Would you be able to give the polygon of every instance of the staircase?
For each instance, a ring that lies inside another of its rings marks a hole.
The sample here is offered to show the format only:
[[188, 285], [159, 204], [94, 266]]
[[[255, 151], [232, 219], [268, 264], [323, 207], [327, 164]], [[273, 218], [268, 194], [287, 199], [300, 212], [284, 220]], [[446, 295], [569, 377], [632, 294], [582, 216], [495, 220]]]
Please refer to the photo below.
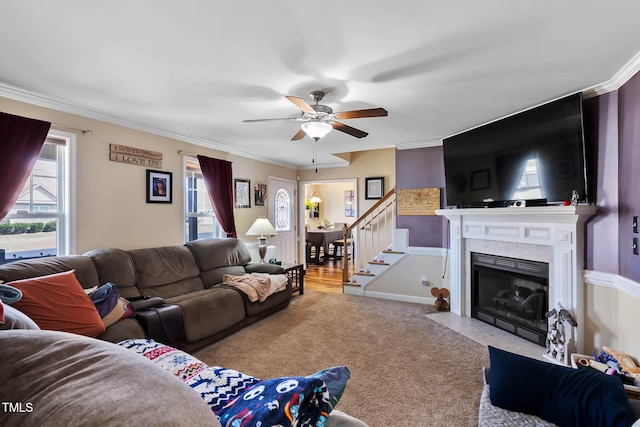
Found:
[[343, 227], [343, 235], [345, 244], [343, 262], [343, 293], [365, 296], [367, 285], [374, 281], [400, 260], [406, 256], [408, 245], [408, 230], [396, 230], [396, 193], [394, 188], [351, 225]]

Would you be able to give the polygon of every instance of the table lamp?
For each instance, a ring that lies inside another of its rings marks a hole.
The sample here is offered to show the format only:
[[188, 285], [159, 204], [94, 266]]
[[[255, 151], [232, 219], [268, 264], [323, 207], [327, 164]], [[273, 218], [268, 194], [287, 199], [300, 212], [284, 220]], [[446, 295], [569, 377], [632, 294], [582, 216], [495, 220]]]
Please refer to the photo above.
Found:
[[265, 235], [268, 236], [278, 235], [275, 229], [272, 225], [267, 218], [258, 218], [249, 229], [245, 234], [248, 235], [253, 235], [260, 236], [258, 239], [259, 244], [258, 249], [261, 260], [260, 263], [265, 263], [264, 258], [266, 254], [267, 248], [266, 239]]

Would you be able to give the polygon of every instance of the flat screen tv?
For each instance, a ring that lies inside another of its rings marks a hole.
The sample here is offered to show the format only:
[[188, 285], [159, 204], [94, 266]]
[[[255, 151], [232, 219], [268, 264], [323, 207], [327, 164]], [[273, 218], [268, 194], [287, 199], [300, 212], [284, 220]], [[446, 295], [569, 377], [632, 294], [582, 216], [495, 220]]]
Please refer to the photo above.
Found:
[[571, 200], [572, 192], [576, 191], [580, 202], [588, 201], [586, 159], [583, 125], [582, 94], [577, 93], [444, 139], [443, 148], [446, 184], [446, 205], [462, 208], [469, 207], [501, 207], [524, 201], [526, 205], [540, 205], [558, 203]]

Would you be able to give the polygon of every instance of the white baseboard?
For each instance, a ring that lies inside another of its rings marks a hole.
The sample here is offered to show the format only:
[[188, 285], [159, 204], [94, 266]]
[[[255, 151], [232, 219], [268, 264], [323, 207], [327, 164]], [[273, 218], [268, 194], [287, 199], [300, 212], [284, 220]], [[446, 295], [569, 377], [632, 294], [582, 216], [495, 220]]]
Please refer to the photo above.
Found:
[[398, 301], [414, 303], [423, 304], [428, 304], [433, 305], [435, 302], [435, 298], [428, 297], [424, 297], [412, 296], [380, 292], [366, 291], [366, 288], [363, 296], [391, 300]]

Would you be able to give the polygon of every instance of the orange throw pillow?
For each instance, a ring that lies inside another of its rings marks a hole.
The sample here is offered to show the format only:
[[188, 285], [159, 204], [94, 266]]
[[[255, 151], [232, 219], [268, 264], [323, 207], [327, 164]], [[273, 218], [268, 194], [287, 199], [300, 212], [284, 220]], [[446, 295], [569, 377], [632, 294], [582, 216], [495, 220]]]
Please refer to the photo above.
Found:
[[96, 308], [89, 298], [76, 278], [74, 270], [66, 272], [16, 281], [9, 284], [21, 290], [23, 295], [21, 299], [13, 304], [16, 308], [32, 318], [41, 329], [63, 331], [93, 337], [97, 336], [105, 332], [105, 327]]

